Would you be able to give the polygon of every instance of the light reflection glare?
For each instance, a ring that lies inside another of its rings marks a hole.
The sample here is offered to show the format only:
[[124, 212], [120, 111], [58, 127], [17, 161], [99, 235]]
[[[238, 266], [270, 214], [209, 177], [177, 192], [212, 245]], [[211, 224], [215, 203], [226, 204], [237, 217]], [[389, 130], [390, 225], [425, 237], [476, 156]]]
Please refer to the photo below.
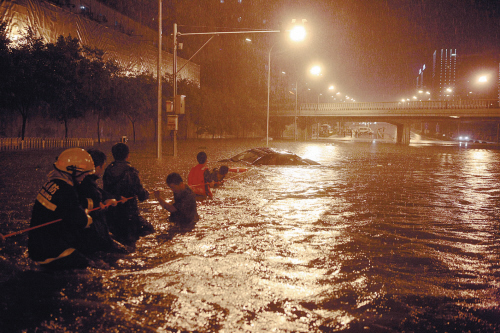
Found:
[[319, 146], [314, 146], [310, 145], [312, 146], [308, 146], [305, 152], [303, 157], [309, 159], [315, 160], [316, 161], [321, 159], [320, 156], [321, 158], [322, 148], [321, 150]]

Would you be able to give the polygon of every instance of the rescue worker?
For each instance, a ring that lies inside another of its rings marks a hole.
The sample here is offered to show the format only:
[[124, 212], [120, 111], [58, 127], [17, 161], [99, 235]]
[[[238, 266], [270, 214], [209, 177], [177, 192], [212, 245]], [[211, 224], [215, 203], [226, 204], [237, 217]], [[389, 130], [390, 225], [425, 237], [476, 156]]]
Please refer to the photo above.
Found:
[[85, 268], [93, 262], [81, 252], [78, 247], [82, 244], [82, 231], [92, 225], [92, 219], [81, 205], [77, 194], [76, 187], [86, 176], [94, 173], [94, 163], [91, 157], [83, 148], [70, 148], [61, 153], [54, 164], [54, 169], [48, 175], [48, 182], [42, 187], [37, 196], [32, 212], [31, 227], [37, 226], [60, 219], [61, 221], [29, 231], [28, 247], [29, 257], [44, 267], [54, 269]]
[[117, 143], [112, 148], [112, 153], [114, 160], [105, 170], [103, 177], [103, 189], [107, 192], [117, 197], [132, 198], [122, 205], [115, 207], [110, 207], [108, 211], [107, 221], [111, 231], [118, 241], [128, 246], [133, 246], [139, 237], [148, 235], [154, 232], [154, 226], [139, 214], [138, 201], [143, 201], [149, 198], [149, 193], [142, 185], [139, 175], [139, 171], [132, 166], [129, 161], [129, 149], [127, 145], [123, 143]]
[[118, 242], [113, 239], [110, 234], [106, 219], [106, 206], [117, 206], [117, 200], [122, 200], [125, 198], [115, 198], [97, 185], [97, 180], [103, 175], [106, 165], [106, 154], [100, 150], [94, 149], [89, 149], [88, 152], [94, 162], [95, 174], [87, 175], [77, 187], [77, 191], [79, 195], [82, 206], [87, 209], [91, 210], [98, 207], [101, 208], [94, 211], [89, 214], [93, 220], [92, 226], [84, 231], [87, 236], [81, 248], [83, 253], [90, 255], [99, 251], [119, 253], [129, 253], [128, 249]]
[[174, 197], [174, 201], [170, 203], [166, 202], [161, 196], [159, 191], [154, 191], [154, 195], [161, 207], [170, 212], [169, 221], [181, 226], [187, 226], [198, 221], [200, 217], [197, 212], [196, 196], [188, 185], [187, 187], [179, 174], [174, 172], [168, 175], [166, 179], [167, 186], [173, 191]]
[[207, 159], [207, 155], [204, 151], [197, 153], [197, 157], [198, 164], [191, 169], [188, 178], [188, 185], [196, 195], [197, 199], [204, 199], [208, 197], [211, 198], [213, 197], [210, 187], [205, 176], [209, 176], [205, 172], [209, 169], [206, 167]]

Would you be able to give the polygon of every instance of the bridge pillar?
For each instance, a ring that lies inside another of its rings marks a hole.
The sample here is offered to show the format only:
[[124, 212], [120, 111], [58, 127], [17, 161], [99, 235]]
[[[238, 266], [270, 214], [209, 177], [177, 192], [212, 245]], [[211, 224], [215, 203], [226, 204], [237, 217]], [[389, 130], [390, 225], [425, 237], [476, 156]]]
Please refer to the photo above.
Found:
[[400, 144], [409, 145], [410, 141], [410, 132], [411, 124], [407, 123], [402, 123], [404, 124], [397, 124], [397, 143]]

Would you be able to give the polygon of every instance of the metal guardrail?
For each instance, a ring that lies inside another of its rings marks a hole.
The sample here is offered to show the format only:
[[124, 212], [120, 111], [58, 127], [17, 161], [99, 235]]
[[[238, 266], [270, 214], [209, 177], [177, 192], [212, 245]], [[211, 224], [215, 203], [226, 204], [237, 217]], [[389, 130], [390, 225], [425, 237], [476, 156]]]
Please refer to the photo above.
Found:
[[[20, 138], [0, 138], [0, 151], [13, 150], [36, 149], [70, 148], [73, 147], [88, 147], [93, 146], [97, 143], [97, 139], [85, 138], [70, 138], [66, 139], [46, 138], [26, 138], [23, 140]], [[102, 139], [101, 139], [101, 142], [107, 141]]]
[[335, 110], [414, 110], [431, 109], [435, 110], [456, 109], [482, 109], [499, 108], [499, 100], [459, 100], [455, 101], [451, 101], [423, 101], [391, 102], [374, 102], [330, 103], [305, 103], [301, 104], [299, 110], [324, 110], [322, 111]]

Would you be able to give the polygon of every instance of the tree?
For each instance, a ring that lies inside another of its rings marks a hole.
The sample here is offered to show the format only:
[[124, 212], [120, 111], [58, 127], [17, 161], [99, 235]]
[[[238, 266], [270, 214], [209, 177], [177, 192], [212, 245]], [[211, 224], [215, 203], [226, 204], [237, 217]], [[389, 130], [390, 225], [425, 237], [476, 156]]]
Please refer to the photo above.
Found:
[[186, 96], [185, 105], [185, 115], [180, 118], [179, 130], [179, 134], [182, 133], [182, 129], [181, 125], [184, 124], [185, 128], [184, 134], [187, 139], [187, 122], [195, 122], [199, 113], [203, 111], [202, 107], [203, 101], [202, 97], [201, 90], [198, 85], [189, 80], [183, 79], [178, 82], [178, 94]]
[[[8, 83], [11, 77], [11, 72], [13, 68], [10, 53], [9, 47], [10, 41], [7, 37], [6, 29], [7, 25], [4, 21], [0, 25], [0, 116], [1, 122], [4, 126], [7, 113], [7, 91]], [[1, 133], [3, 134], [3, 128], [0, 128]]]
[[80, 69], [82, 80], [82, 92], [83, 102], [86, 107], [93, 114], [97, 116], [97, 134], [99, 144], [100, 142], [100, 121], [110, 117], [116, 109], [114, 106], [115, 103], [114, 94], [116, 80], [112, 79], [119, 74], [119, 68], [115, 61], [104, 61], [103, 56], [104, 52], [101, 50], [83, 47], [84, 57], [81, 62]]
[[42, 103], [43, 89], [44, 81], [41, 74], [44, 69], [43, 55], [45, 51], [45, 46], [42, 38], [36, 36], [32, 29], [28, 28], [27, 32], [21, 38], [16, 46], [10, 49], [10, 66], [7, 66], [7, 79], [3, 84], [3, 105], [8, 109], [18, 111], [22, 118], [22, 123], [21, 136], [24, 141], [26, 130], [26, 125], [28, 120], [32, 113], [38, 109]]
[[141, 74], [135, 77], [130, 77], [126, 76], [116, 77], [117, 82], [115, 86], [116, 90], [115, 99], [116, 97], [116, 106], [127, 118], [131, 123], [134, 143], [136, 139], [136, 125], [137, 121], [147, 119], [152, 119], [154, 114], [153, 109], [156, 104], [157, 98], [156, 91], [156, 80], [151, 74]]
[[83, 93], [83, 82], [87, 68], [82, 63], [84, 62], [83, 51], [77, 38], [66, 37], [60, 36], [54, 44], [47, 44], [45, 55], [46, 72], [44, 71], [45, 80], [44, 99], [50, 106], [50, 116], [65, 124], [65, 138], [68, 138], [68, 124], [69, 120], [83, 117], [85, 109], [85, 97]]

